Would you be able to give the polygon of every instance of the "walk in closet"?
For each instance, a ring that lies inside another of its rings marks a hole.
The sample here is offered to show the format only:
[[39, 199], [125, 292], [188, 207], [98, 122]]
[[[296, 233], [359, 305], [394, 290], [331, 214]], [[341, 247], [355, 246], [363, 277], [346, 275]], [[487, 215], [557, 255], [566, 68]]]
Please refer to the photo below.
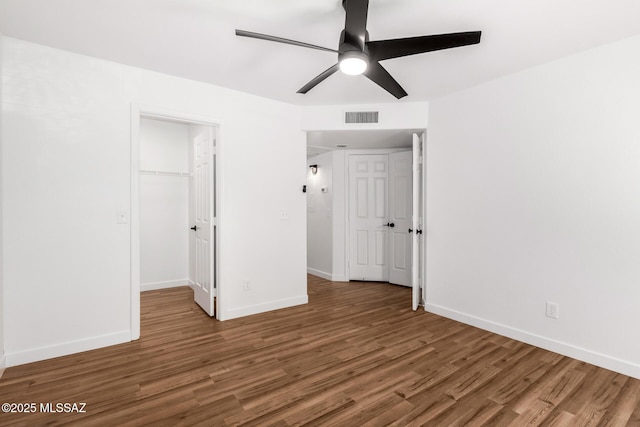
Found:
[[190, 271], [189, 242], [189, 218], [191, 170], [190, 125], [184, 123], [142, 118], [140, 122], [140, 282], [142, 291], [163, 288], [189, 285]]

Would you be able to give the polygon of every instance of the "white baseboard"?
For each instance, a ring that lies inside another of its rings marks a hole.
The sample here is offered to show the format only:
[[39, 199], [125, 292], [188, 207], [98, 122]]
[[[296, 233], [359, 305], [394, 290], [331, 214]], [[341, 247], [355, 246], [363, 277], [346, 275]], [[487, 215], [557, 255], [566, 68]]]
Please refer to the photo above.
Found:
[[333, 275], [329, 273], [311, 268], [307, 267], [307, 273], [330, 281], [339, 282], [348, 282], [349, 280], [350, 279], [346, 276], [342, 275]]
[[149, 283], [145, 283], [140, 285], [140, 291], [146, 291], [163, 289], [184, 286], [189, 286], [189, 279], [182, 279], [180, 280], [176, 280], [170, 281]]
[[332, 275], [329, 273], [311, 268], [307, 266], [307, 273], [328, 280], [332, 281]]
[[41, 347], [12, 353], [6, 353], [6, 366], [10, 367], [53, 358], [72, 354], [95, 349], [123, 343], [131, 341], [131, 332], [127, 330], [95, 337], [72, 341], [54, 345]]
[[636, 364], [610, 356], [579, 347], [501, 324], [436, 305], [427, 303], [424, 310], [445, 317], [495, 333], [510, 338], [595, 365], [610, 370], [639, 379], [640, 379], [640, 365]]
[[228, 310], [221, 309], [218, 319], [222, 321], [270, 311], [306, 304], [308, 303], [308, 295], [280, 300], [249, 306], [239, 307]]
[[195, 289], [195, 282], [193, 282], [190, 278], [188, 281], [188, 286], [193, 289]]

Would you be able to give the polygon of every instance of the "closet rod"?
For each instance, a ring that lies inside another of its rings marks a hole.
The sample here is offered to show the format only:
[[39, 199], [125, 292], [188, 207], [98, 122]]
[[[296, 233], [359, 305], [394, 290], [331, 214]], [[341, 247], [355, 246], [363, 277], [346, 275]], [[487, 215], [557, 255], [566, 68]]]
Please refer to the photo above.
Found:
[[171, 176], [184, 177], [188, 177], [192, 176], [192, 174], [184, 172], [172, 172], [168, 171], [146, 170], [139, 170], [140, 174], [151, 175]]

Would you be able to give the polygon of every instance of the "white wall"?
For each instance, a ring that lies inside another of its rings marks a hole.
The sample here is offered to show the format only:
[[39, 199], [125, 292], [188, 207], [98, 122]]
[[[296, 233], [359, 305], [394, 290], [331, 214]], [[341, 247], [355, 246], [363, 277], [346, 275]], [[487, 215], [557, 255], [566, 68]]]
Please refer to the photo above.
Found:
[[[4, 213], [5, 321], [7, 326], [5, 344], [8, 366], [126, 341], [131, 338], [130, 226], [115, 223], [118, 209], [130, 209], [130, 127], [132, 102], [210, 118], [220, 124], [219, 148], [221, 184], [219, 218], [220, 240], [220, 319], [227, 319], [306, 302], [306, 202], [301, 189], [306, 180], [304, 135], [299, 129], [299, 111], [297, 107], [209, 85], [103, 61], [5, 37], [4, 54]], [[251, 291], [242, 291], [242, 280], [251, 280]], [[282, 211], [287, 212], [289, 220], [279, 220]], [[287, 153], [287, 161], [282, 161], [281, 153]]]
[[[150, 175], [142, 173], [140, 177], [140, 281], [142, 290], [158, 289], [189, 284], [189, 176]], [[140, 124], [140, 170], [189, 174], [189, 125], [143, 118]]]
[[[332, 164], [333, 152], [328, 152], [307, 159], [307, 165], [318, 164], [318, 169], [315, 176], [307, 166], [307, 272], [331, 281], [332, 278], [332, 258], [333, 252], [332, 248], [333, 218], [333, 188], [332, 181], [333, 169]], [[326, 188], [327, 192], [322, 192], [322, 187]]]
[[[428, 102], [393, 102], [384, 104], [345, 105], [333, 106], [310, 106], [302, 107], [301, 128], [306, 131], [313, 130], [349, 130], [402, 129], [425, 129], [428, 123], [429, 106]], [[379, 123], [371, 124], [344, 124], [346, 111], [379, 111]]]
[[[427, 147], [427, 301], [429, 310], [640, 378], [640, 313], [637, 306], [640, 299], [640, 202], [640, 125], [640, 37], [634, 37], [516, 74], [431, 102]], [[559, 320], [545, 318], [545, 301], [559, 303]]]
[[188, 155], [189, 135], [189, 124], [172, 122], [156, 119], [142, 118], [140, 122], [140, 170], [153, 170], [186, 173], [189, 173], [189, 159]]
[[[347, 261], [346, 256], [346, 192], [347, 188], [346, 173], [346, 150], [337, 150], [312, 157], [307, 160], [307, 166], [314, 163], [319, 165], [318, 175], [314, 176], [308, 171], [307, 220], [307, 264], [309, 273], [334, 281], [348, 281], [346, 266]], [[327, 187], [329, 193], [320, 193], [323, 186]]]
[[[0, 83], [0, 378], [4, 371], [6, 363], [5, 356], [4, 333], [4, 307], [5, 301], [3, 288], [4, 279], [3, 232], [3, 212], [4, 208], [3, 199], [3, 177], [4, 173], [3, 156], [3, 138], [2, 107], [3, 97], [2, 84]], [[0, 81], [2, 83], [3, 71], [3, 37], [0, 32]]]
[[348, 281], [347, 262], [346, 250], [347, 246], [347, 189], [348, 185], [347, 178], [347, 155], [346, 150], [332, 151], [333, 176], [332, 215], [332, 281]]

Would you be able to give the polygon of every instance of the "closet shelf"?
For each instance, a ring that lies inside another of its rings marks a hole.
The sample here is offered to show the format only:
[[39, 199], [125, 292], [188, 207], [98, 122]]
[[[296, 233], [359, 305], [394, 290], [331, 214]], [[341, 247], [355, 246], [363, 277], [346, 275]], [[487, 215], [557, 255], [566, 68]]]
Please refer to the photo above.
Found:
[[180, 177], [190, 177], [193, 175], [192, 174], [185, 172], [173, 172], [169, 171], [147, 170], [139, 170], [140, 174], [149, 175], [173, 176]]

